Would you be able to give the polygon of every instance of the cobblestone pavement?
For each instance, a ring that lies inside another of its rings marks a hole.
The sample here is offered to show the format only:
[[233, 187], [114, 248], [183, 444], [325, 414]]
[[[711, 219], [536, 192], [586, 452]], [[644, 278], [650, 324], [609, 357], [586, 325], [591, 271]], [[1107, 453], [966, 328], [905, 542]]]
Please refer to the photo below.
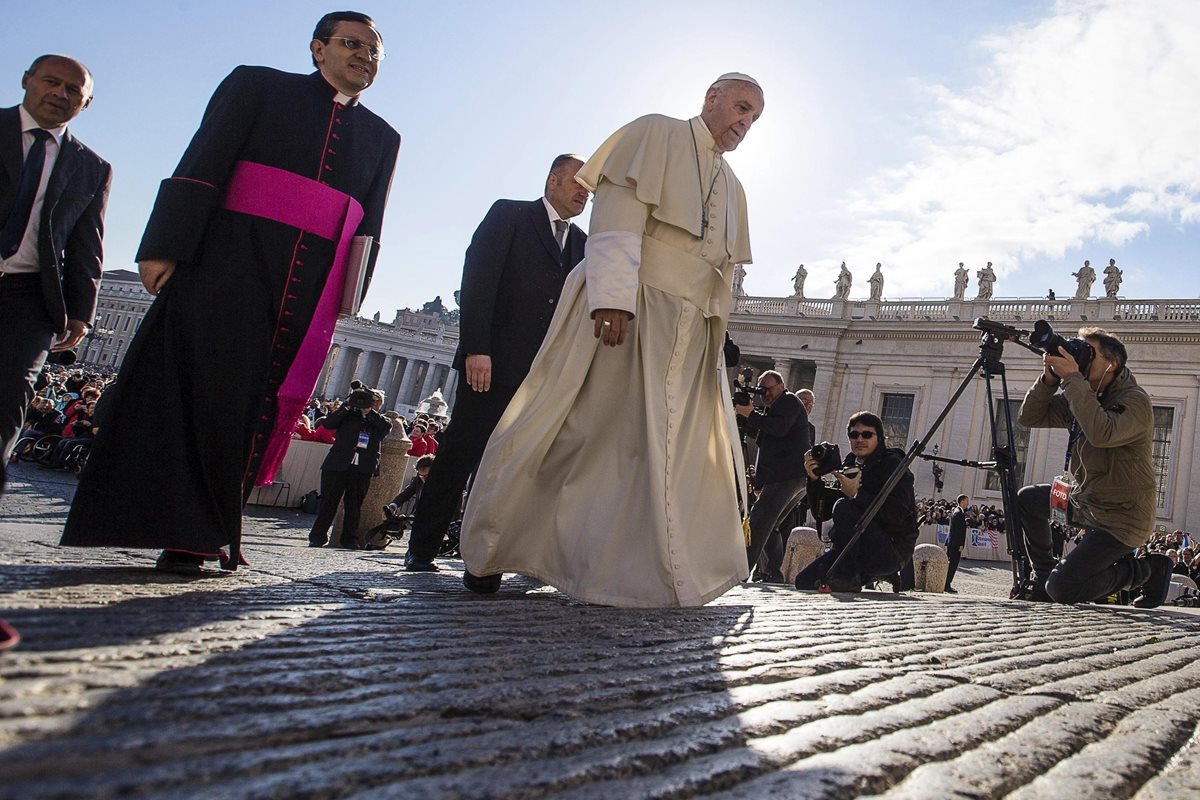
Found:
[[780, 587], [742, 586], [700, 610], [625, 610], [584, 605], [526, 579], [507, 579], [500, 595], [480, 598], [464, 591], [454, 568], [432, 575], [400, 575], [402, 550], [369, 554], [305, 548], [308, 516], [252, 508], [246, 518], [251, 569], [192, 580], [154, 573], [149, 551], [60, 549], [56, 543], [74, 478], [20, 466], [0, 507], [0, 610], [25, 635], [21, 646], [0, 656], [0, 797], [15, 798], [639, 798], [1051, 797], [1056, 798], [1185, 798], [1200, 794], [1200, 616], [1182, 611], [1028, 604], [1002, 600], [1008, 573], [976, 562], [959, 575], [960, 595], [816, 595]]

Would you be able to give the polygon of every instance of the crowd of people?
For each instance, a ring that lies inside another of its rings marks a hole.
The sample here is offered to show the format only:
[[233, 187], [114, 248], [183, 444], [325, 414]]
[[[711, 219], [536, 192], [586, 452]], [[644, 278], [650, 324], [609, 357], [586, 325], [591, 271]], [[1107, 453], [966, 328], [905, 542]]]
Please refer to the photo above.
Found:
[[115, 377], [111, 374], [49, 365], [44, 368], [35, 385], [35, 393], [29, 405], [25, 420], [11, 458], [33, 461], [49, 468], [79, 471], [86, 460], [96, 429], [93, 423], [97, 404], [103, 392]]
[[[426, 413], [416, 413], [411, 421], [394, 411], [389, 411], [382, 414], [394, 424], [402, 425], [405, 433], [412, 443], [409, 454], [413, 458], [436, 454], [439, 444], [439, 439], [446, 426], [446, 420]], [[313, 397], [304, 412], [297, 420], [292, 439], [333, 444], [335, 436], [334, 431], [321, 425], [322, 420], [342, 407], [343, 402], [339, 397], [328, 400]]]
[[[1003, 508], [995, 505], [981, 504], [972, 504], [967, 507], [964, 512], [968, 528], [976, 528], [982, 530], [1005, 531], [1006, 522]], [[956, 506], [950, 498], [927, 498], [917, 502], [918, 525], [949, 525], [951, 516]]]
[[1170, 558], [1173, 564], [1172, 574], [1187, 576], [1200, 586], [1200, 559], [1197, 555], [1196, 540], [1188, 531], [1176, 530], [1170, 533], [1165, 532], [1156, 532], [1147, 543], [1138, 549], [1138, 555], [1143, 556], [1150, 553], [1160, 553]]

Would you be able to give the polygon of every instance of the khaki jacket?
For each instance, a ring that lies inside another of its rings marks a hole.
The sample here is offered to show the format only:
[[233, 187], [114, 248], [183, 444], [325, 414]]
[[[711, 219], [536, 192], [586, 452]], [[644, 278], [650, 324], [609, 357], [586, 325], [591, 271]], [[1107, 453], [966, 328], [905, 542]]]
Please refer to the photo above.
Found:
[[1060, 387], [1048, 386], [1039, 378], [1026, 394], [1018, 416], [1020, 424], [1032, 428], [1069, 428], [1073, 418], [1078, 421], [1079, 431], [1071, 456], [1070, 469], [1076, 485], [1070, 496], [1080, 524], [1092, 524], [1107, 531], [1120, 541], [1134, 548], [1146, 542], [1151, 534], [1155, 517], [1157, 484], [1152, 465], [1153, 413], [1149, 395], [1139, 386], [1128, 368], [1124, 368], [1111, 385], [1098, 398], [1082, 374], [1072, 374], [1063, 379]]

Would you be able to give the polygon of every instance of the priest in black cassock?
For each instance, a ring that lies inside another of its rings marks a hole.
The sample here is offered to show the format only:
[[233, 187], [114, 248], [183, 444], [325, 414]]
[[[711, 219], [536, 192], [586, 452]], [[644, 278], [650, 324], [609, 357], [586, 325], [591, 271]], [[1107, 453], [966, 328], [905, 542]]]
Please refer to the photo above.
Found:
[[339, 11], [322, 17], [309, 44], [316, 72], [301, 76], [263, 67], [238, 67], [218, 87], [174, 175], [162, 184], [137, 256], [142, 281], [156, 298], [129, 350], [118, 378], [98, 412], [96, 441], [73, 502], [62, 541], [64, 545], [161, 548], [157, 568], [172, 572], [199, 572], [203, 561], [218, 559], [231, 571], [241, 563], [241, 511], [250, 490], [271, 480], [317, 378], [333, 334], [354, 237], [372, 237], [367, 278], [373, 268], [400, 137], [386, 122], [359, 103], [359, 94], [372, 84], [384, 54], [383, 41], [369, 16]]

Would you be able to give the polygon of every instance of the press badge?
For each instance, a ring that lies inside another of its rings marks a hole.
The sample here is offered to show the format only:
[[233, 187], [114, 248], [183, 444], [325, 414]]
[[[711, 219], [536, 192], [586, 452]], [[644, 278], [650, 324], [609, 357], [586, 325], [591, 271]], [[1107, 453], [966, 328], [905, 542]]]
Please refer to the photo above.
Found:
[[351, 465], [355, 466], [359, 465], [359, 457], [360, 453], [365, 454], [369, 441], [369, 433], [366, 431], [360, 431], [355, 451], [351, 459]]
[[1051, 522], [1065, 526], [1069, 524], [1069, 499], [1072, 487], [1069, 477], [1060, 476], [1055, 478], [1051, 485], [1049, 498], [1050, 506], [1050, 516]]

